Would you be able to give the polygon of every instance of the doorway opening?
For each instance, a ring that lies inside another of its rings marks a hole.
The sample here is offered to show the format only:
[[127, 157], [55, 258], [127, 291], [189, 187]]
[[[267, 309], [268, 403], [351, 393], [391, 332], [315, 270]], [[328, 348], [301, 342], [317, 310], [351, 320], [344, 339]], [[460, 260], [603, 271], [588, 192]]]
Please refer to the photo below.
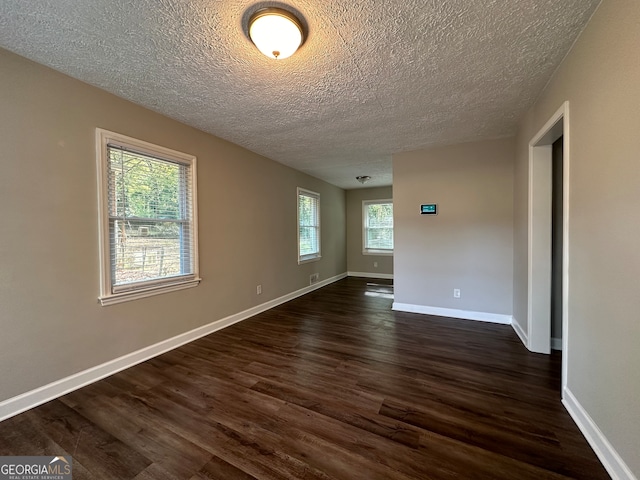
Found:
[[552, 144], [552, 154], [551, 229], [551, 346], [551, 350], [562, 351], [562, 257], [563, 235], [563, 200], [562, 196], [563, 186], [563, 135]]
[[563, 392], [566, 385], [568, 330], [568, 265], [569, 159], [569, 103], [565, 102], [531, 141], [529, 145], [529, 222], [527, 346], [529, 350], [550, 355], [552, 348], [563, 351], [562, 359], [561, 386]]

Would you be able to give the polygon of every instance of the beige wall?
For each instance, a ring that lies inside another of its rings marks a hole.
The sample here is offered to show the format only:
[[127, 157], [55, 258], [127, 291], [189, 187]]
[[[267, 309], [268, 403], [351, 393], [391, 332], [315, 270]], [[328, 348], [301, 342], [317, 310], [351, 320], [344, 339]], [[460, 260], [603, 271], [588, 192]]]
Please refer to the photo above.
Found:
[[[381, 274], [386, 275], [393, 275], [393, 255], [365, 255], [362, 253], [363, 249], [363, 201], [368, 200], [393, 199], [393, 194], [392, 187], [379, 187], [375, 188], [355, 189], [346, 191], [347, 211], [347, 264], [349, 273], [363, 273], [373, 275]], [[374, 266], [375, 261], [378, 267]]]
[[514, 314], [521, 325], [526, 325], [527, 265], [527, 235], [528, 143], [565, 100], [570, 102], [570, 162], [568, 344], [567, 356], [568, 366], [567, 386], [628, 466], [640, 477], [640, 376], [637, 372], [640, 365], [640, 299], [637, 276], [640, 271], [640, 91], [640, 3], [636, 0], [604, 0], [581, 36], [542, 95], [523, 121], [518, 134], [515, 186], [515, 239]]
[[[321, 280], [346, 272], [346, 203], [344, 191], [227, 142], [184, 125], [0, 49], [0, 141], [1, 149], [0, 207], [0, 401], [310, 285], [309, 275], [318, 271]], [[95, 139], [96, 126], [198, 156], [199, 227], [201, 284], [195, 288], [106, 307], [98, 305], [99, 281]], [[300, 186], [321, 193], [322, 231], [322, 260], [298, 266], [296, 243], [296, 189]], [[263, 285], [263, 295], [256, 296], [257, 284]]]
[[[464, 144], [398, 154], [393, 156], [395, 250], [394, 265], [395, 302], [413, 305], [462, 310], [511, 316], [512, 312], [513, 202], [513, 171], [514, 139], [497, 140]], [[419, 210], [422, 203], [438, 203], [438, 216], [420, 215]], [[461, 299], [453, 298], [453, 288], [461, 288]]]

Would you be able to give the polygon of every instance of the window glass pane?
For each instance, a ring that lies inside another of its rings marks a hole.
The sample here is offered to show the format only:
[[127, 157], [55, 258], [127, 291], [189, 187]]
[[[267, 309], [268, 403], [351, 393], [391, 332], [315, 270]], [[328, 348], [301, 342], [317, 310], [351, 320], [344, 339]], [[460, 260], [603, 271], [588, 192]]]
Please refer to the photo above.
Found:
[[300, 216], [300, 226], [314, 226], [316, 222], [315, 221], [315, 199], [309, 196], [301, 195], [299, 200]]
[[364, 212], [365, 218], [364, 227], [365, 249], [380, 250], [393, 250], [393, 203], [373, 203], [365, 204]]
[[184, 252], [181, 251], [181, 232], [185, 228], [179, 223], [173, 222], [151, 223], [147, 221], [137, 221], [133, 219], [125, 220], [112, 220], [112, 269], [115, 285], [181, 275], [185, 273], [182, 263]]
[[186, 168], [181, 165], [163, 161], [137, 153], [133, 153], [110, 147], [110, 215], [121, 217], [134, 217], [160, 219], [177, 219], [181, 218], [180, 201], [180, 170]]
[[191, 206], [191, 192], [189, 181], [189, 166], [167, 161], [109, 145], [109, 212], [110, 244], [112, 282], [114, 286], [131, 283], [161, 279], [194, 273], [191, 251], [192, 237], [190, 218]]
[[299, 259], [306, 256], [318, 256], [320, 251], [320, 242], [319, 233], [320, 229], [319, 220], [319, 198], [317, 194], [298, 191], [298, 210], [299, 232]]
[[368, 224], [369, 228], [393, 228], [393, 213], [392, 204], [373, 204], [368, 206]]
[[300, 255], [307, 255], [317, 253], [319, 249], [318, 246], [318, 242], [317, 229], [314, 227], [306, 227], [300, 226]]
[[390, 250], [393, 249], [393, 229], [369, 229], [367, 233], [367, 248], [372, 249], [386, 249]]

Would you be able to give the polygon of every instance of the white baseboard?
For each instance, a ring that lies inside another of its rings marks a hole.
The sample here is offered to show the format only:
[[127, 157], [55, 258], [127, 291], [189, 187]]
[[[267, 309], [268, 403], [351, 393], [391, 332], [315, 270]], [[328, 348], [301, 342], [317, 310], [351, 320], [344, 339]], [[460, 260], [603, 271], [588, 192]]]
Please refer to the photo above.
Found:
[[368, 278], [389, 279], [393, 279], [393, 274], [374, 273], [366, 272], [353, 272], [349, 271], [348, 274], [349, 277], [359, 277]]
[[462, 310], [443, 308], [394, 302], [391, 310], [406, 312], [440, 316], [464, 319], [480, 321], [503, 324], [512, 324], [512, 316], [508, 315]]
[[637, 478], [616, 451], [593, 420], [568, 388], [564, 388], [562, 402], [603, 465], [613, 480], [637, 480]]
[[512, 321], [511, 325], [514, 330], [524, 345], [524, 346], [528, 348], [528, 336], [524, 331], [519, 323], [515, 317], [512, 317]]
[[343, 273], [243, 311], [165, 340], [94, 367], [85, 370], [22, 394], [0, 402], [0, 421], [4, 420], [97, 381], [202, 337], [258, 314], [344, 278], [348, 275]]
[[[524, 346], [528, 348], [528, 337], [515, 317], [512, 317], [512, 321], [511, 323], [512, 327], [524, 345]], [[551, 339], [551, 350], [562, 351], [562, 339], [553, 337]]]

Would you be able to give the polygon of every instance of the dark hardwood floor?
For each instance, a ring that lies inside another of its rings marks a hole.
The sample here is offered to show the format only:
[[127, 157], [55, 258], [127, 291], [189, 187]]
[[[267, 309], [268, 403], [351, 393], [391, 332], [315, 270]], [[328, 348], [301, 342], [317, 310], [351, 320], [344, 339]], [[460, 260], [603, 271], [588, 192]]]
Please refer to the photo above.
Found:
[[75, 479], [381, 479], [502, 479], [609, 478], [560, 402], [560, 357], [529, 354], [509, 326], [394, 312], [390, 311], [392, 288], [384, 281], [348, 278], [0, 423], [0, 455], [73, 455]]

